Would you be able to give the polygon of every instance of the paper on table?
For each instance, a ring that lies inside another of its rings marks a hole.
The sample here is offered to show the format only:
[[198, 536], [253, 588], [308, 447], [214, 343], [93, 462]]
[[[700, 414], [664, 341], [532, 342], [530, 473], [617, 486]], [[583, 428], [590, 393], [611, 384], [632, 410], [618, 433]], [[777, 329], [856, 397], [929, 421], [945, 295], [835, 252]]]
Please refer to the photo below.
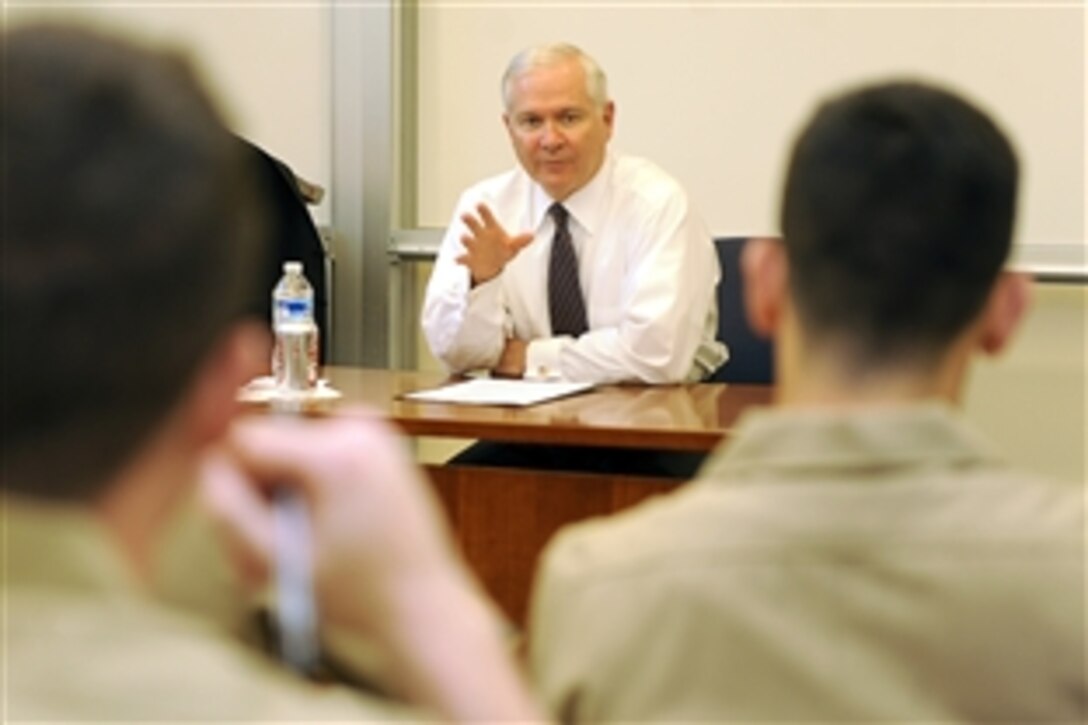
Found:
[[417, 391], [401, 396], [410, 401], [482, 405], [527, 406], [587, 391], [593, 387], [593, 383], [578, 383], [551, 381], [534, 381], [503, 379], [479, 378], [434, 389]]

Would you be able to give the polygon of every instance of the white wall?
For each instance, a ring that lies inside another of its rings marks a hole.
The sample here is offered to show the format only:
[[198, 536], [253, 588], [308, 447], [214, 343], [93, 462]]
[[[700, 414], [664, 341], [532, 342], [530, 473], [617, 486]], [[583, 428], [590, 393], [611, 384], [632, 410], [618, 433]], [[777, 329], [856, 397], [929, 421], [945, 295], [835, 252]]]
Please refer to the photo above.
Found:
[[[287, 162], [299, 176], [328, 188], [331, 176], [331, 64], [329, 2], [247, 4], [234, 2], [211, 3], [194, 0], [177, 0], [165, 4], [115, 3], [104, 0], [56, 3], [45, 0], [4, 0], [5, 22], [44, 18], [91, 23], [110, 31], [130, 33], [145, 41], [164, 43], [188, 50], [235, 131]], [[312, 211], [319, 224], [329, 221], [327, 201]]]
[[793, 134], [820, 98], [853, 83], [891, 76], [920, 76], [958, 88], [997, 114], [1015, 139], [1025, 164], [1019, 239], [1026, 244], [1084, 244], [1085, 162], [1085, 11], [1082, 2], [907, 3], [879, 0], [850, 5], [826, 2], [662, 3], [550, 0], [522, 3], [435, 0], [420, 7], [418, 222], [423, 226], [445, 226], [461, 188], [514, 163], [500, 119], [499, 79], [509, 57], [528, 44], [556, 40], [573, 41], [595, 56], [607, 71], [618, 110], [614, 147], [655, 160], [685, 182], [715, 234], [776, 231], [775, 206], [785, 154]]

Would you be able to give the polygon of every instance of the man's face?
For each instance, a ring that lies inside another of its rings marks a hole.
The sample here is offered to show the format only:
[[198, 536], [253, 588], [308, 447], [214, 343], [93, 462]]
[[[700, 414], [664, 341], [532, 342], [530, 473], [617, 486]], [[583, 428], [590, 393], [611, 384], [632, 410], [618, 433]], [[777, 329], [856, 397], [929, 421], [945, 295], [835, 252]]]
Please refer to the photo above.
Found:
[[612, 133], [614, 107], [610, 101], [599, 109], [588, 94], [585, 73], [580, 63], [574, 60], [567, 60], [553, 65], [529, 69], [516, 78], [511, 86], [510, 107], [503, 118], [519, 161], [529, 175], [543, 187], [554, 200], [562, 201], [585, 185], [598, 171], [603, 161], [606, 147]]

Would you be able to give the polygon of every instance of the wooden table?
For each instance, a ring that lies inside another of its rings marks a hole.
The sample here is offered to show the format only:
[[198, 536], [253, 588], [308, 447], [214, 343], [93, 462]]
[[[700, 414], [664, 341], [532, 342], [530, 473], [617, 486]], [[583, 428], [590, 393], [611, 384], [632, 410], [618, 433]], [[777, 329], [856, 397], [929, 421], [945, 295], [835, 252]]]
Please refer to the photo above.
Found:
[[[727, 435], [742, 410], [771, 402], [771, 389], [765, 386], [710, 384], [663, 386], [606, 386], [584, 394], [526, 408], [487, 407], [412, 402], [398, 399], [402, 393], [439, 386], [448, 379], [440, 373], [434, 373], [328, 367], [323, 374], [344, 396], [341, 406], [359, 402], [383, 411], [409, 435], [465, 438], [528, 443], [708, 452]], [[437, 465], [426, 468], [448, 512], [457, 539], [465, 555], [490, 594], [515, 624], [524, 623], [532, 577], [541, 549], [559, 526], [593, 516], [610, 514], [679, 485], [675, 480], [639, 476]]]

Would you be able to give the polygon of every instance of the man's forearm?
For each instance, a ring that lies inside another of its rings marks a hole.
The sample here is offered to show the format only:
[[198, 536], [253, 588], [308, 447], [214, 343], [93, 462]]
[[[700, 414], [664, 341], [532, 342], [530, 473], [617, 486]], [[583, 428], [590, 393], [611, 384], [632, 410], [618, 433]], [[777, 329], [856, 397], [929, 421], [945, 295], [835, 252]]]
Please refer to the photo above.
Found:
[[526, 369], [526, 365], [528, 342], [523, 340], [513, 339], [507, 339], [499, 360], [492, 370], [492, 374], [498, 377], [519, 378], [524, 376]]

